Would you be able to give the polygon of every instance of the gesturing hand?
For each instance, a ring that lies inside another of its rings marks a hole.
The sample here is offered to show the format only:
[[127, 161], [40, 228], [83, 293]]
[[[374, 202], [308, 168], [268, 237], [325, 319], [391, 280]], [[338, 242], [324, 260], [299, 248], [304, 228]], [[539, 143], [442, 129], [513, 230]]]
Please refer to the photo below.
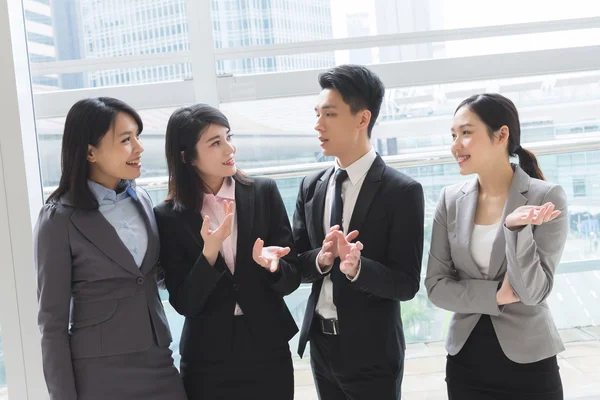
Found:
[[205, 216], [202, 225], [200, 234], [204, 242], [203, 254], [210, 264], [214, 265], [221, 247], [226, 238], [231, 234], [233, 225], [233, 202], [231, 201], [224, 200], [223, 205], [225, 214], [225, 218], [220, 226], [214, 231], [210, 229], [210, 220], [209, 216]]
[[[352, 280], [358, 272], [358, 268], [362, 250], [364, 245], [359, 241], [355, 243], [351, 243], [351, 241], [358, 236], [358, 231], [354, 231], [345, 237], [342, 232], [338, 231], [336, 232], [337, 240], [337, 247], [339, 256], [341, 261], [340, 264], [340, 271], [346, 275]], [[354, 232], [356, 235], [351, 236]]]
[[255, 242], [253, 249], [253, 260], [262, 267], [268, 270], [273, 273], [279, 269], [279, 259], [285, 256], [290, 252], [290, 248], [286, 247], [272, 246], [264, 247], [264, 241], [259, 238]]
[[519, 207], [506, 217], [505, 222], [506, 227], [510, 229], [515, 229], [529, 224], [538, 225], [551, 221], [560, 215], [561, 211], [559, 210], [555, 210], [555, 205], [551, 201], [541, 206], [537, 206], [527, 205]]
[[[334, 263], [335, 258], [339, 256], [337, 240], [337, 231], [343, 237], [343, 233], [338, 229], [340, 229], [339, 225], [333, 225], [330, 229], [323, 242], [322, 248], [317, 257], [317, 260], [320, 268], [323, 270], [330, 266]], [[358, 235], [358, 231], [351, 231], [346, 237], [346, 241], [351, 241], [355, 239]]]

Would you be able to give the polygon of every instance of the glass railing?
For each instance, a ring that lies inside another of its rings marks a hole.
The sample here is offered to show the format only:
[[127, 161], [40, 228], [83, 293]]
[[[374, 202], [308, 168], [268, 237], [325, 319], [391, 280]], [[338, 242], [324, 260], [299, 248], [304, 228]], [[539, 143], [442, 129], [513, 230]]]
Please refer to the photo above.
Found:
[[[548, 181], [559, 184], [565, 189], [569, 200], [569, 212], [570, 230], [562, 261], [557, 271], [553, 292], [548, 301], [559, 329], [580, 326], [596, 326], [600, 324], [600, 289], [596, 289], [600, 284], [600, 250], [598, 242], [600, 234], [600, 174], [592, 173], [600, 170], [600, 138], [579, 136], [568, 140], [532, 143], [523, 145], [537, 154], [540, 165]], [[436, 151], [383, 157], [387, 164], [419, 181], [423, 186], [425, 198], [425, 231], [422, 276], [425, 275], [430, 241], [432, 220], [441, 189], [445, 186], [474, 178], [460, 175], [447, 147]], [[432, 305], [429, 301], [422, 284], [421, 289], [413, 300], [402, 303], [402, 315], [406, 339], [408, 343], [437, 341], [445, 339], [451, 314]], [[331, 165], [330, 163], [314, 163], [246, 170], [250, 176], [266, 176], [275, 179], [285, 203], [289, 217], [292, 218], [299, 186], [303, 177]], [[310, 285], [302, 285], [297, 291], [286, 297], [286, 303], [300, 327], [310, 289]], [[166, 196], [167, 177], [139, 179], [138, 184], [148, 190], [155, 204], [160, 203]], [[184, 320], [168, 304], [166, 293], [162, 293], [174, 339], [173, 350], [178, 363], [178, 342]], [[290, 343], [294, 354], [297, 344], [297, 335]]]

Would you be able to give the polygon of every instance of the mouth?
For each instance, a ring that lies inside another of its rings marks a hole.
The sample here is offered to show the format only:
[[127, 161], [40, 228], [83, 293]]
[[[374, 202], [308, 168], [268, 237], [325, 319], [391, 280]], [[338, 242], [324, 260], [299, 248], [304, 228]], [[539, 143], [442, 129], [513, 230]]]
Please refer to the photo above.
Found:
[[330, 140], [319, 137], [319, 139], [321, 143], [320, 145], [323, 147], [324, 145]]
[[468, 155], [464, 155], [462, 156], [457, 156], [456, 159], [459, 165], [463, 164], [464, 163], [470, 159], [470, 156]]
[[227, 161], [223, 163], [223, 165], [230, 166], [234, 166], [235, 164], [235, 160], [233, 157], [231, 158]]
[[139, 158], [126, 162], [127, 166], [128, 165], [135, 168], [141, 168], [141, 158], [137, 157]]

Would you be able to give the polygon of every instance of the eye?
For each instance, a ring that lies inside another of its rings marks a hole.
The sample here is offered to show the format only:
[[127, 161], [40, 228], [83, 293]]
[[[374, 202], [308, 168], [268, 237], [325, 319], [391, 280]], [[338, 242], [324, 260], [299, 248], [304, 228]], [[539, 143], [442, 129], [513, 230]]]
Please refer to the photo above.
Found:
[[213, 142], [211, 145], [211, 147], [218, 147], [220, 145], [220, 141], [216, 140], [218, 141]]
[[235, 135], [232, 134], [228, 134], [227, 139], [229, 141], [231, 141], [233, 136]]
[[126, 143], [130, 141], [130, 137], [125, 138], [124, 141], [123, 139], [121, 143]]
[[452, 136], [451, 134], [453, 140], [455, 140], [457, 137], [457, 135], [453, 133], [452, 132]]
[[462, 132], [464, 136], [465, 135], [470, 133], [470, 132], [465, 130], [465, 131]]

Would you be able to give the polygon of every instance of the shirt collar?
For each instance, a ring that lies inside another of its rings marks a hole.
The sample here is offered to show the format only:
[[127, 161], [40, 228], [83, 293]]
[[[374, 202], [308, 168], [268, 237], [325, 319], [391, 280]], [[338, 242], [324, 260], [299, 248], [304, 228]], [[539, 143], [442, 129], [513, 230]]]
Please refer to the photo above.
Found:
[[[346, 168], [349, 178], [354, 187], [367, 173], [371, 167], [377, 156], [377, 154], [372, 146], [369, 151], [362, 157], [350, 165]], [[334, 175], [337, 170], [341, 168], [336, 160], [334, 168]]]
[[106, 201], [116, 202], [117, 200], [121, 200], [129, 196], [137, 201], [136, 185], [135, 181], [131, 180], [122, 180], [118, 188], [119, 194], [114, 190], [109, 189], [98, 183], [88, 179], [88, 186], [96, 198], [99, 205]]
[[[214, 194], [214, 198], [230, 200], [235, 200], [235, 180], [232, 178], [229, 178], [225, 179], [219, 191], [215, 196]], [[208, 194], [207, 196], [213, 196], [209, 194]]]

